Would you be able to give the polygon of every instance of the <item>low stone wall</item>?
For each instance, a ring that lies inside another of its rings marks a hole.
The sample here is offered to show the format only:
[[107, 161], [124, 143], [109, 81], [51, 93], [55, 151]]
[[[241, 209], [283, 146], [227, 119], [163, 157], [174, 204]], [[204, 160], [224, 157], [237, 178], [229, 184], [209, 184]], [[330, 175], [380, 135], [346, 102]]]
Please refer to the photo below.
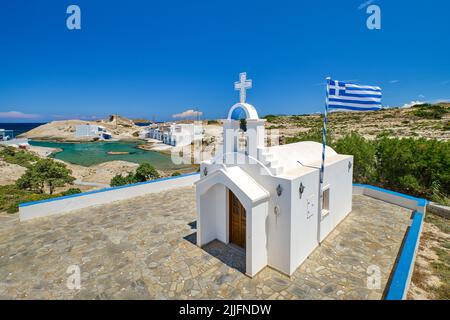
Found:
[[418, 198], [400, 193], [393, 191], [381, 188], [375, 186], [360, 184], [353, 184], [353, 194], [359, 194], [368, 196], [377, 199], [400, 206], [409, 209], [423, 213], [425, 213], [425, 210], [429, 204], [427, 200]]
[[427, 211], [434, 214], [442, 217], [446, 219], [450, 219], [450, 207], [441, 205], [433, 202], [430, 202], [427, 208]]
[[20, 221], [24, 221], [36, 218], [60, 214], [92, 206], [110, 203], [115, 201], [119, 201], [162, 191], [178, 187], [192, 186], [201, 176], [197, 173], [193, 173], [179, 176], [154, 180], [136, 184], [112, 188], [108, 188], [94, 191], [33, 202], [25, 203], [19, 205], [19, 213]]

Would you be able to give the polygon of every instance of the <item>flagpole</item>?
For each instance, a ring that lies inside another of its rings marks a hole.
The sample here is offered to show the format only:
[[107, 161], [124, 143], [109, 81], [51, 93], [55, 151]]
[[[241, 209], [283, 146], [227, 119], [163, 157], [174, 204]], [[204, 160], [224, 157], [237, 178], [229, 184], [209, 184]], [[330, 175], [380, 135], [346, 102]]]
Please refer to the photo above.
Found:
[[318, 202], [318, 215], [317, 222], [318, 220], [317, 231], [317, 240], [320, 245], [321, 242], [321, 231], [322, 209], [322, 203], [323, 193], [322, 189], [324, 177], [325, 156], [326, 146], [327, 123], [328, 103], [328, 98], [329, 88], [331, 77], [327, 77], [326, 90], [326, 97], [324, 114], [323, 125], [322, 148], [322, 158], [319, 176]]

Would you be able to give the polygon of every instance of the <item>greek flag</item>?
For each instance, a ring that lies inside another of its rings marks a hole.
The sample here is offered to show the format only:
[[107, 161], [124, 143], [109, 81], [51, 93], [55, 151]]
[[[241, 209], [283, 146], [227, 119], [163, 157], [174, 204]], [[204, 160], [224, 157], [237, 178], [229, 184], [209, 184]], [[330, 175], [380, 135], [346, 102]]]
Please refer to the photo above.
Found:
[[329, 83], [327, 87], [327, 105], [329, 109], [340, 109], [356, 111], [372, 111], [381, 109], [381, 104], [382, 92], [380, 87], [374, 86], [362, 86], [329, 79]]

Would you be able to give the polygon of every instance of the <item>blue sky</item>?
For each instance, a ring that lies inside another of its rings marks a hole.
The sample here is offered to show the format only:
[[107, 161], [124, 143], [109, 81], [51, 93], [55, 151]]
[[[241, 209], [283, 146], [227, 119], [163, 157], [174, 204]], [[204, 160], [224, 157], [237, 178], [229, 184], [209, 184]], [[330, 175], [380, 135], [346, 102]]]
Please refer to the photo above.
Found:
[[[143, 117], [166, 121], [173, 114], [196, 108], [204, 113], [204, 118], [225, 117], [230, 106], [238, 100], [238, 92], [233, 91], [233, 82], [238, 80], [239, 72], [246, 71], [253, 82], [247, 101], [255, 106], [260, 114], [298, 114], [322, 111], [324, 99], [324, 77], [329, 76], [339, 80], [354, 80], [358, 83], [382, 86], [384, 96], [383, 105], [400, 106], [413, 100], [432, 101], [450, 99], [450, 20], [450, 2], [446, 0], [420, 1], [372, 1], [381, 7], [382, 30], [370, 30], [366, 27], [367, 9], [359, 7], [367, 0], [326, 1], [271, 1], [253, 0], [157, 1], [131, 0], [127, 1], [61, 0], [2, 1], [0, 13], [0, 122], [34, 122], [72, 118], [103, 117], [114, 112], [129, 117]], [[66, 26], [66, 9], [71, 3], [81, 7], [81, 30], [68, 30]]]

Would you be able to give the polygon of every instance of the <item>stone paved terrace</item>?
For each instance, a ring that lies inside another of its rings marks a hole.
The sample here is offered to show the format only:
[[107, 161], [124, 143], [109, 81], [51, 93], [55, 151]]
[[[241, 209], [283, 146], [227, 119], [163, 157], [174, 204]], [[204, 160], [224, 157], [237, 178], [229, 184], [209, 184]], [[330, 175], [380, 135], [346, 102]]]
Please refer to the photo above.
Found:
[[[17, 216], [0, 216], [0, 299], [160, 299], [223, 299], [381, 299], [410, 219], [411, 211], [364, 196], [354, 196], [353, 211], [313, 253], [290, 278], [267, 267], [252, 280], [241, 272], [243, 257], [241, 252], [215, 241], [202, 250], [192, 243], [195, 239], [195, 195], [193, 186], [97, 207], [93, 207], [68, 214], [19, 223]], [[371, 290], [367, 288], [367, 268], [371, 265], [379, 266], [382, 273], [381, 290]], [[66, 283], [68, 278], [67, 269], [70, 265], [79, 265], [81, 272], [81, 290], [68, 290]]]

